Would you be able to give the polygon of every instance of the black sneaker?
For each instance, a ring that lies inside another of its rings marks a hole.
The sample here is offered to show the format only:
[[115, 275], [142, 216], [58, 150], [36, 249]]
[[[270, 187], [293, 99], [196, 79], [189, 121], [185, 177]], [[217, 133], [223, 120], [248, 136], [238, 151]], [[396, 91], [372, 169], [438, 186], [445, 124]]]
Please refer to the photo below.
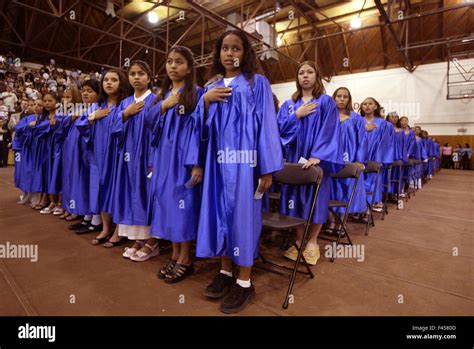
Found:
[[219, 272], [219, 273], [214, 279], [212, 283], [208, 285], [204, 291], [204, 295], [210, 298], [215, 298], [215, 299], [223, 297], [230, 291], [230, 287], [235, 284], [236, 280], [233, 276], [231, 277]]
[[225, 297], [222, 302], [220, 309], [223, 313], [229, 314], [233, 313], [237, 313], [244, 309], [247, 304], [255, 295], [255, 289], [252, 283], [251, 287], [245, 288], [236, 283], [231, 286], [229, 293]]
[[85, 227], [87, 227], [92, 223], [89, 221], [85, 221], [83, 220], [79, 222], [71, 225], [67, 228], [70, 230], [76, 230], [81, 229]]
[[84, 226], [81, 228], [75, 230], [74, 232], [79, 235], [85, 234], [93, 232], [100, 232], [103, 230], [103, 226], [102, 224], [98, 225], [94, 225], [91, 224]]

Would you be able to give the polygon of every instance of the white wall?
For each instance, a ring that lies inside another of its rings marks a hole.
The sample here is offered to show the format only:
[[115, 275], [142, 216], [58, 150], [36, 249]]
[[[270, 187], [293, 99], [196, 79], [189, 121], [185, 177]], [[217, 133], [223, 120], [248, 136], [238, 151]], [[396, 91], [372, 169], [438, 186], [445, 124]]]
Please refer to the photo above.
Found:
[[[418, 125], [425, 129], [432, 135], [455, 135], [460, 134], [457, 130], [462, 127], [467, 129], [466, 134], [474, 134], [474, 98], [467, 100], [446, 100], [447, 90], [447, 63], [436, 63], [419, 66], [412, 74], [403, 68], [392, 69], [338, 76], [334, 76], [329, 84], [325, 82], [326, 92], [331, 95], [336, 88], [344, 86], [350, 89], [354, 103], [361, 103], [363, 99], [370, 96], [376, 98], [382, 105], [386, 112], [397, 111], [399, 115], [405, 115], [409, 117], [411, 126]], [[273, 91], [277, 96], [281, 103], [289, 98], [296, 89], [295, 82], [272, 85]]]

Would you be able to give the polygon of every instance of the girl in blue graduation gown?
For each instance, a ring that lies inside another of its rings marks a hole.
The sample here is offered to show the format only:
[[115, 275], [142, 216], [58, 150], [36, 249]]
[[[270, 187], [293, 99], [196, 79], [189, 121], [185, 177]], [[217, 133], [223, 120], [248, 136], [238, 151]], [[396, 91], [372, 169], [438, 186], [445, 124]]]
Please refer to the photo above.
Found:
[[[423, 177], [423, 172], [425, 165], [424, 165], [428, 160], [428, 155], [427, 150], [425, 146], [425, 142], [423, 140], [422, 130], [420, 126], [416, 126], [414, 130], [416, 141], [416, 146], [414, 156], [415, 159], [423, 161], [415, 166], [414, 171], [415, 170], [419, 177]], [[418, 178], [418, 188], [421, 189], [422, 187], [422, 179], [423, 178]]]
[[[402, 158], [404, 165], [408, 165], [408, 161], [414, 157], [414, 153], [416, 142], [415, 136], [409, 125], [409, 121], [406, 116], [402, 116], [399, 120], [399, 122], [403, 135]], [[409, 183], [409, 168], [405, 166], [403, 168], [403, 175], [406, 179], [403, 181], [402, 186], [404, 192], [401, 193], [401, 197], [405, 197], [405, 191], [407, 190]]]
[[150, 91], [151, 70], [147, 63], [142, 61], [132, 61], [128, 73], [128, 79], [134, 91], [133, 95], [123, 100], [120, 105], [120, 110], [115, 117], [112, 131], [118, 142], [118, 161], [114, 189], [113, 221], [118, 224], [118, 234], [135, 242], [131, 248], [127, 248], [123, 257], [136, 261], [144, 261], [159, 254], [158, 240], [150, 235], [149, 229], [150, 225], [148, 211], [150, 188], [150, 178], [148, 172], [151, 162], [150, 154], [151, 150], [150, 143], [151, 133], [146, 123], [146, 116], [152, 106], [156, 96]]
[[29, 196], [29, 192], [25, 191], [24, 179], [26, 180], [23, 173], [25, 169], [26, 164], [24, 160], [24, 155], [26, 152], [25, 138], [25, 134], [28, 128], [30, 123], [35, 119], [35, 114], [33, 113], [24, 117], [19, 121], [15, 127], [15, 135], [12, 144], [12, 149], [14, 152], [14, 180], [15, 186], [23, 191], [23, 198], [21, 201], [26, 203], [25, 199]]
[[[219, 309], [226, 313], [239, 312], [256, 292], [250, 280], [251, 267], [258, 254], [259, 239], [262, 226], [262, 201], [259, 194], [266, 192], [272, 184], [272, 173], [284, 168], [271, 88], [268, 80], [263, 76], [255, 73], [257, 66], [256, 56], [246, 35], [239, 31], [227, 31], [221, 35], [217, 41], [213, 55], [213, 69], [215, 74], [220, 74], [224, 77], [208, 85], [199, 103], [197, 112], [205, 118], [202, 138], [207, 141], [204, 172], [202, 201], [197, 239], [197, 257], [221, 256], [221, 271], [203, 293], [210, 298], [224, 298]], [[232, 272], [233, 262], [239, 266], [239, 276], [236, 282]]]
[[[368, 152], [365, 124], [364, 119], [352, 109], [352, 98], [349, 90], [344, 87], [340, 87], [332, 94], [335, 101], [339, 112], [340, 130], [340, 145], [344, 162], [350, 162], [358, 164], [361, 169], [360, 175], [354, 195], [351, 207], [349, 213], [365, 213], [367, 208], [363, 169], [367, 163]], [[348, 202], [349, 201], [354, 179], [342, 179], [332, 178], [332, 188], [331, 199]], [[342, 212], [346, 212], [342, 207], [336, 211]]]
[[193, 113], [202, 90], [196, 86], [196, 81], [193, 54], [188, 48], [181, 46], [176, 46], [169, 51], [166, 64], [167, 73], [161, 91], [147, 116], [149, 125], [152, 131], [153, 163], [151, 204], [150, 208], [151, 220], [151, 235], [160, 238], [172, 241], [173, 245], [173, 252], [171, 258], [158, 272], [158, 277], [169, 283], [177, 283], [193, 273], [194, 268], [190, 255], [191, 242], [196, 240], [201, 194], [202, 166], [199, 156], [202, 121], [199, 114]]
[[425, 148], [426, 154], [426, 161], [423, 162], [422, 175], [422, 181], [425, 181], [428, 174], [429, 168], [429, 159], [431, 155], [431, 142], [428, 136], [428, 135], [427, 131], [423, 130], [422, 129], [421, 134], [422, 139], [424, 150]]
[[[393, 145], [393, 162], [403, 160], [403, 151], [405, 138], [399, 122], [399, 118], [396, 112], [391, 112], [386, 116], [386, 121], [392, 124], [393, 128], [393, 135], [392, 139]], [[402, 186], [394, 183], [389, 183], [389, 188], [388, 193], [393, 194], [397, 193], [401, 194], [402, 190]], [[392, 168], [390, 176], [392, 180], [401, 180], [402, 175], [402, 171], [398, 168]], [[388, 173], [383, 173], [388, 177]], [[383, 178], [387, 181], [388, 181], [388, 178]]]
[[[383, 158], [382, 162], [384, 166], [382, 169], [381, 174], [382, 196], [382, 200], [385, 200], [385, 197], [391, 193], [392, 194], [390, 182], [389, 184], [388, 167], [394, 162], [395, 150], [395, 128], [390, 121], [385, 120], [386, 125], [385, 132], [382, 136], [381, 146], [383, 150]], [[380, 212], [383, 207], [382, 203], [377, 203], [373, 209]]]
[[90, 158], [88, 160], [87, 145], [81, 134], [78, 124], [85, 119], [94, 111], [98, 108], [98, 99], [99, 95], [98, 84], [88, 79], [84, 84], [81, 90], [82, 106], [64, 118], [61, 124], [62, 130], [66, 135], [63, 143], [62, 152], [63, 159], [62, 164], [62, 203], [64, 208], [72, 215], [65, 220], [73, 220], [76, 216], [81, 215], [89, 216], [93, 213], [90, 203], [89, 187], [90, 183]]
[[433, 139], [429, 136], [427, 131], [423, 131], [423, 135], [426, 141], [425, 145], [426, 145], [427, 150], [428, 162], [426, 163], [425, 176], [427, 180], [431, 179], [433, 177], [434, 171], [434, 162], [433, 158], [436, 156], [435, 151]]
[[[34, 167], [36, 146], [38, 138], [34, 137], [34, 128], [36, 125], [37, 121], [41, 116], [43, 112], [43, 103], [41, 99], [33, 100], [33, 113], [29, 117], [28, 123], [24, 130], [22, 135], [23, 139], [22, 156], [21, 179], [20, 188], [32, 196], [34, 192], [32, 190], [33, 178], [35, 174]], [[36, 204], [32, 203], [30, 207], [35, 208]]]
[[[298, 163], [302, 157], [306, 163], [301, 166], [306, 169], [316, 165], [321, 167], [324, 173], [316, 203], [316, 209], [313, 216], [308, 242], [304, 250], [303, 255], [308, 263], [314, 265], [319, 258], [320, 254], [317, 238], [323, 224], [328, 220], [328, 209], [331, 192], [331, 180], [330, 175], [343, 167], [342, 147], [340, 147], [340, 129], [339, 114], [336, 104], [332, 98], [325, 94], [319, 69], [314, 62], [307, 61], [300, 64], [297, 69], [296, 85], [297, 89], [290, 100], [285, 101], [278, 112], [278, 122], [282, 144], [285, 149], [286, 161], [292, 163]], [[294, 216], [306, 219], [310, 211], [313, 186], [297, 186], [282, 185], [281, 190], [280, 212], [285, 215]], [[292, 246], [284, 254], [288, 259], [296, 260], [298, 252], [296, 248]], [[300, 228], [296, 230], [297, 245], [301, 244], [304, 228]]]
[[[28, 118], [31, 117], [31, 113], [28, 111], [28, 107], [29, 101], [22, 98], [21, 105], [21, 109], [22, 111], [20, 115], [19, 120], [14, 129], [14, 135], [11, 146], [14, 153], [14, 184], [18, 189], [21, 182], [21, 153], [23, 145], [24, 137], [23, 138], [24, 132], [28, 125], [28, 123], [32, 121], [32, 119], [28, 121]], [[24, 204], [28, 201], [29, 197], [28, 193], [22, 192], [21, 199], [16, 203], [20, 204]]]
[[[58, 202], [59, 207], [57, 211], [55, 210], [54, 214], [58, 214], [59, 218], [68, 220], [76, 218], [76, 215], [72, 215], [66, 210], [64, 208], [62, 196], [64, 181], [63, 175], [64, 167], [64, 161], [68, 162], [68, 159], [63, 159], [63, 152], [65, 148], [64, 142], [69, 133], [71, 115], [75, 112], [75, 107], [81, 104], [82, 101], [80, 92], [76, 85], [70, 85], [64, 91], [61, 103], [63, 118], [57, 126], [56, 133], [58, 138], [57, 142], [58, 146], [59, 160], [59, 167], [58, 171], [60, 174], [60, 192]], [[68, 122], [64, 122], [66, 117], [69, 117]]]
[[[390, 163], [390, 158], [393, 163], [393, 148], [390, 140], [393, 133], [393, 127], [383, 119], [380, 117], [380, 104], [373, 97], [368, 97], [363, 102], [360, 109], [360, 115], [364, 117], [366, 130], [367, 130], [368, 152], [368, 160], [380, 163]], [[365, 175], [365, 185], [366, 191], [375, 191], [374, 205], [373, 209], [381, 212], [382, 208], [382, 173], [380, 173], [376, 189], [375, 184], [376, 174], [370, 173]], [[372, 204], [372, 195], [368, 195], [368, 202]]]
[[51, 129], [50, 125], [49, 112], [44, 109], [44, 101], [39, 99], [35, 101], [36, 119], [30, 123], [27, 137], [29, 138], [28, 143], [29, 143], [30, 151], [27, 155], [28, 161], [31, 165], [27, 170], [26, 177], [27, 175], [29, 185], [28, 188], [30, 192], [37, 193], [40, 195], [38, 204], [32, 206], [33, 209], [37, 210], [41, 210], [48, 206], [48, 198], [47, 191], [48, 179], [49, 147], [48, 136]]
[[117, 138], [113, 136], [113, 123], [120, 110], [119, 106], [121, 101], [130, 95], [131, 90], [126, 74], [120, 70], [112, 69], [104, 74], [100, 83], [99, 109], [90, 114], [88, 118], [79, 120], [77, 125], [87, 146], [88, 156], [90, 160], [90, 183], [89, 187], [90, 203], [93, 211], [100, 212], [101, 218], [103, 224], [101, 232], [92, 241], [93, 246], [109, 241], [104, 247], [112, 247], [119, 243], [118, 231], [113, 235], [111, 214], [113, 210], [115, 177], [117, 173], [118, 156], [117, 143]]
[[50, 129], [47, 135], [48, 151], [48, 156], [46, 164], [47, 178], [47, 183], [46, 192], [49, 196], [50, 202], [49, 206], [40, 211], [41, 214], [51, 214], [58, 206], [58, 195], [60, 192], [62, 178], [59, 170], [61, 165], [60, 160], [61, 133], [59, 130], [61, 121], [63, 117], [59, 110], [55, 110], [59, 100], [56, 95], [49, 93], [43, 97], [45, 110], [47, 110], [49, 114], [50, 125]]

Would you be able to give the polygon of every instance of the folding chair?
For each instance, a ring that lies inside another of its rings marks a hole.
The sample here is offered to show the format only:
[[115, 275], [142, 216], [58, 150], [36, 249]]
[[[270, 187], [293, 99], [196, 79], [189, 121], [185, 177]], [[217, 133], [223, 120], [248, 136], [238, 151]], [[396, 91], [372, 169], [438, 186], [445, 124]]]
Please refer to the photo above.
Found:
[[[374, 204], [376, 191], [380, 174], [381, 166], [383, 166], [379, 163], [374, 161], [369, 161], [364, 171], [365, 174], [375, 173], [375, 181], [374, 186], [372, 190], [366, 191], [369, 214], [367, 218], [366, 226], [365, 235], [368, 235], [369, 225], [375, 226], [372, 207]], [[372, 196], [370, 202], [369, 201], [368, 196]]]
[[[416, 178], [416, 165], [420, 163], [420, 160], [413, 159], [409, 159], [407, 167], [408, 167], [408, 171], [407, 176], [403, 177], [404, 180], [405, 178], [408, 182], [408, 188], [407, 193], [409, 198], [411, 198], [411, 194], [413, 194], [413, 196], [416, 196], [416, 192], [418, 185]], [[412, 188], [410, 184], [412, 182], [413, 182], [413, 186]]]
[[[290, 281], [283, 305], [284, 310], [288, 308], [289, 300], [295, 281], [297, 272], [307, 275], [314, 279], [314, 275], [306, 261], [302, 253], [305, 247], [315, 209], [317, 197], [319, 193], [320, 184], [323, 176], [323, 170], [318, 166], [314, 166], [308, 169], [303, 169], [301, 164], [289, 163], [285, 163], [283, 169], [275, 173], [274, 177], [276, 182], [287, 185], [293, 185], [298, 186], [311, 185], [313, 188], [311, 206], [307, 219], [282, 215], [278, 213], [263, 212], [263, 227], [267, 229], [282, 231], [288, 231], [296, 228], [305, 227], [300, 247], [297, 246], [295, 241], [291, 241], [292, 245], [298, 250], [298, 256], [292, 268], [269, 261], [260, 253], [259, 256], [263, 263], [282, 269], [291, 270], [291, 276], [287, 273], [283, 273], [267, 268], [263, 269], [282, 276], [290, 277]], [[298, 270], [301, 259], [308, 272]]]
[[[382, 204], [383, 205], [382, 210], [382, 215], [381, 219], [384, 220], [385, 214], [388, 214], [388, 204], [387, 206], [389, 194], [391, 182], [392, 167], [392, 163], [388, 165], [384, 165], [382, 166], [382, 170], [387, 170], [387, 177], [386, 182], [382, 184], [382, 187], [385, 188], [385, 193], [383, 193]], [[382, 179], [383, 181], [383, 177], [382, 175]]]
[[402, 174], [403, 168], [403, 161], [401, 160], [397, 160], [399, 161], [395, 161], [392, 165], [392, 172], [393, 172], [395, 171], [393, 170], [398, 168], [399, 174], [398, 179], [390, 178], [390, 183], [395, 185], [397, 189], [396, 192], [397, 209], [400, 209], [400, 193], [402, 189], [402, 182], [403, 172]]
[[418, 179], [421, 179], [422, 177], [423, 167], [417, 165], [422, 164], [422, 160], [415, 159], [413, 162], [414, 166], [413, 167], [413, 173], [412, 177], [414, 181], [414, 190], [413, 195], [416, 196], [416, 191], [418, 191], [420, 189], [418, 183]]
[[[337, 248], [338, 244], [353, 245], [347, 229], [347, 222], [355, 193], [360, 175], [360, 167], [354, 163], [346, 163], [344, 168], [335, 174], [331, 175], [331, 177], [337, 180], [350, 178], [355, 179], [351, 189], [351, 193], [348, 201], [330, 200], [329, 205], [329, 211], [334, 215], [337, 222], [336, 228], [333, 230], [337, 236], [336, 240], [322, 236], [318, 238], [320, 239], [335, 242]], [[336, 208], [344, 208], [345, 211], [342, 219], [335, 211]], [[340, 242], [343, 236], [347, 238], [348, 242]], [[335, 258], [334, 254], [329, 261], [334, 262]]]
[[408, 202], [411, 197], [412, 189], [411, 191], [410, 185], [410, 181], [413, 169], [413, 159], [409, 159], [409, 160], [405, 165], [404, 163], [402, 168], [403, 170], [402, 178], [402, 182], [406, 182], [408, 183], [405, 201]]
[[432, 175], [434, 178], [434, 174], [436, 173], [436, 158], [437, 157], [433, 156], [431, 157], [430, 158], [431, 163], [432, 161], [433, 175]]

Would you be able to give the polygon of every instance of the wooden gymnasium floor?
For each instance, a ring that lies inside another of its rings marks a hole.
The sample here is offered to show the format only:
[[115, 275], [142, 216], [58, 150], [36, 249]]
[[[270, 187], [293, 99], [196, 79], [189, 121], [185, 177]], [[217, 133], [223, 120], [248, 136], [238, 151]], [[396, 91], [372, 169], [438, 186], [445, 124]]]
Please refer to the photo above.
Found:
[[[365, 244], [365, 262], [358, 262], [354, 259], [336, 260], [335, 264], [324, 258], [313, 269], [317, 275], [315, 279], [298, 277], [294, 294], [294, 302], [286, 312], [280, 307], [288, 284], [282, 277], [257, 269], [253, 275], [257, 296], [240, 315], [474, 315], [473, 261], [474, 213], [473, 201], [474, 171], [443, 170], [398, 212], [392, 204], [389, 214], [383, 222], [378, 218], [368, 237], [363, 236], [363, 226], [350, 224], [354, 244]], [[206, 300], [201, 291], [213, 277], [218, 267], [217, 261], [197, 261], [195, 274], [183, 282], [175, 285], [167, 285], [156, 278], [156, 271], [169, 256], [169, 252], [144, 263], [134, 263], [121, 257], [122, 247], [111, 249], [91, 245], [92, 234], [78, 236], [66, 229], [66, 223], [50, 216], [42, 216], [28, 207], [15, 204], [19, 195], [13, 184], [13, 168], [0, 169], [0, 243], [39, 244], [39, 260], [35, 264], [28, 260], [0, 259], [0, 315], [219, 315], [218, 302]], [[271, 251], [276, 258], [281, 251], [274, 247]], [[455, 246], [459, 251], [459, 256], [452, 256]], [[75, 295], [75, 304], [70, 303], [70, 295]]]

